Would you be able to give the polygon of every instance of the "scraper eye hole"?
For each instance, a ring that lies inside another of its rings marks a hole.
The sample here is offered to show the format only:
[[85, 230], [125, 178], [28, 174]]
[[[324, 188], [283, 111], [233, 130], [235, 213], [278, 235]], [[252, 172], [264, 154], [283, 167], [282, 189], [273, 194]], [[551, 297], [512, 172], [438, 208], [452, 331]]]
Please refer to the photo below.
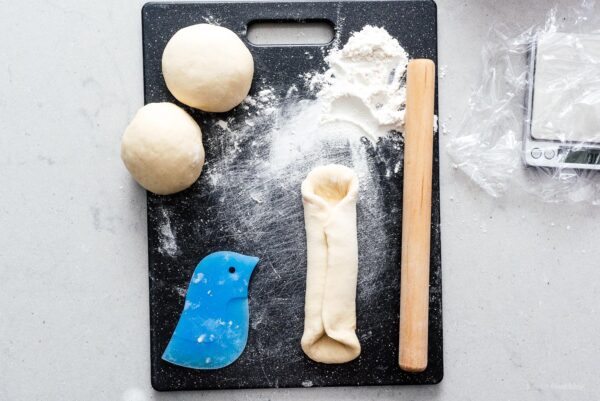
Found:
[[235, 267], [231, 266], [233, 267], [229, 267], [228, 271], [233, 274], [233, 272], [234, 274], [236, 270]]

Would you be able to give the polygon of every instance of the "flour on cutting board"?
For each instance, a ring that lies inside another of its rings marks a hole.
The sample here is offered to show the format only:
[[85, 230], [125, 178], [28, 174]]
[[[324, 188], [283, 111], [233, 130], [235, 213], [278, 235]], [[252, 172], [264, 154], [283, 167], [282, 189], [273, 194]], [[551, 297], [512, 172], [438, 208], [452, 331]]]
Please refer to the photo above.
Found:
[[159, 226], [159, 252], [163, 255], [167, 255], [173, 257], [179, 254], [180, 251], [176, 242], [176, 239], [174, 231], [172, 227], [170, 217], [166, 209], [162, 209], [162, 219]]
[[[277, 97], [272, 87], [265, 87], [258, 90], [254, 96], [248, 96], [240, 106], [246, 111], [243, 121], [219, 120], [213, 123], [227, 135], [231, 136], [233, 142], [230, 157], [206, 168], [204, 173], [214, 185], [219, 185], [222, 172], [228, 171], [223, 164], [233, 164], [236, 153], [241, 153], [243, 141], [251, 150], [267, 143], [270, 148], [268, 158], [261, 157], [255, 162], [263, 164], [263, 173], [274, 176], [291, 167], [294, 172], [306, 173], [305, 169], [299, 169], [293, 166], [300, 162], [306, 162], [315, 155], [323, 154], [330, 147], [329, 153], [342, 148], [351, 149], [351, 156], [360, 178], [366, 179], [366, 162], [368, 149], [374, 147], [364, 143], [365, 137], [375, 145], [386, 135], [399, 151], [403, 126], [405, 101], [404, 77], [409, 57], [398, 42], [385, 29], [367, 25], [361, 31], [354, 33], [343, 48], [332, 50], [325, 58], [328, 68], [325, 72], [309, 72], [304, 75], [306, 85], [315, 95], [315, 99], [308, 100], [295, 97], [299, 90], [294, 86], [289, 88], [283, 99]], [[401, 157], [386, 167], [386, 176], [390, 177], [400, 171], [402, 161]], [[265, 127], [268, 131], [265, 135], [249, 140], [258, 127]], [[256, 190], [249, 194], [257, 204], [264, 200]], [[233, 178], [229, 173], [227, 182]]]
[[[219, 200], [214, 218], [222, 224], [214, 228], [208, 224], [201, 228], [203, 235], [229, 235], [234, 243], [243, 244], [258, 255], [278, 255], [277, 260], [263, 259], [260, 268], [270, 270], [267, 280], [277, 280], [286, 275], [285, 285], [266, 285], [253, 289], [253, 298], [265, 292], [270, 294], [268, 299], [285, 299], [291, 295], [287, 288], [304, 285], [302, 276], [293, 273], [306, 268], [302, 263], [304, 250], [292, 245], [305, 242], [300, 191], [301, 183], [311, 169], [319, 165], [334, 163], [344, 164], [354, 169], [358, 175], [360, 188], [358, 205], [360, 262], [365, 266], [376, 266], [398, 241], [386, 234], [391, 211], [397, 212], [400, 207], [385, 201], [386, 185], [401, 177], [403, 160], [402, 150], [405, 97], [405, 75], [408, 57], [399, 43], [382, 28], [367, 26], [352, 36], [342, 48], [332, 50], [325, 56], [326, 70], [308, 72], [304, 77], [304, 93], [295, 85], [277, 89], [263, 81], [252, 96], [248, 96], [240, 106], [244, 112], [235, 116], [211, 121], [212, 132], [204, 137], [208, 148], [218, 148], [223, 157], [206, 162], [201, 178], [208, 187], [206, 193]], [[367, 302], [386, 288], [385, 272], [380, 269], [363, 268], [359, 275], [357, 302]], [[180, 253], [168, 213], [163, 210], [159, 231], [159, 252], [172, 257]], [[269, 318], [255, 310], [251, 324], [256, 329]], [[301, 299], [288, 304], [301, 316]], [[259, 346], [258, 352], [267, 352], [267, 346]], [[270, 347], [275, 354], [281, 343]], [[225, 220], [218, 218], [219, 213], [228, 216]], [[282, 258], [290, 262], [281, 263]]]
[[[205, 139], [219, 141], [229, 154], [221, 160], [206, 166], [203, 177], [214, 186], [246, 187], [248, 196], [262, 212], [256, 214], [243, 212], [258, 225], [273, 212], [260, 205], [269, 198], [268, 187], [274, 183], [298, 194], [301, 182], [311, 168], [319, 164], [337, 162], [347, 165], [349, 160], [358, 175], [362, 190], [360, 201], [374, 214], [383, 209], [380, 204], [382, 197], [378, 176], [369, 165], [370, 158], [385, 166], [384, 178], [390, 178], [401, 171], [402, 161], [401, 148], [405, 101], [404, 79], [408, 56], [397, 40], [390, 36], [385, 29], [368, 25], [359, 32], [355, 32], [342, 48], [334, 49], [325, 57], [327, 68], [324, 72], [312, 71], [303, 76], [306, 86], [314, 96], [313, 100], [297, 97], [298, 89], [292, 85], [283, 96], [277, 96], [273, 88], [267, 85], [260, 87], [255, 95], [247, 97], [241, 106], [245, 111], [243, 118], [218, 120], [213, 123], [221, 132]], [[268, 154], [257, 154], [254, 160], [241, 162], [236, 158], [243, 150], [268, 149]], [[380, 150], [377, 144], [383, 140], [398, 152], [394, 155]], [[217, 135], [227, 135], [226, 139]]]
[[[306, 85], [317, 99], [307, 100], [293, 98], [298, 91], [294, 84], [289, 88], [283, 100], [277, 97], [272, 87], [260, 88], [254, 96], [248, 96], [240, 106], [247, 111], [243, 121], [219, 120], [213, 123], [228, 134], [242, 140], [268, 119], [275, 122], [270, 128], [270, 134], [260, 140], [274, 141], [274, 146], [271, 150], [271, 158], [280, 163], [284, 161], [291, 162], [290, 156], [301, 157], [324, 140], [350, 141], [355, 149], [362, 138], [367, 138], [375, 144], [384, 136], [398, 134], [403, 130], [406, 93], [404, 84], [408, 56], [397, 40], [389, 35], [385, 29], [368, 25], [359, 32], [355, 32], [342, 49], [333, 49], [325, 58], [328, 68], [325, 72], [307, 72], [303, 76]], [[390, 166], [388, 174], [399, 172], [399, 165]], [[234, 150], [241, 151], [237, 139], [234, 143]], [[252, 142], [250, 146], [256, 146], [258, 142]], [[216, 172], [214, 167], [211, 172]]]
[[[390, 285], [382, 269], [367, 268], [381, 263], [399, 240], [386, 234], [391, 212], [399, 212], [400, 197], [397, 204], [385, 200], [387, 188], [396, 187], [402, 172], [403, 156], [402, 151], [405, 92], [404, 79], [408, 57], [399, 43], [382, 28], [366, 26], [360, 31], [355, 33], [342, 48], [332, 50], [325, 58], [326, 70], [308, 72], [303, 75], [305, 87], [273, 88], [266, 82], [259, 83], [253, 93], [240, 105], [245, 113], [234, 118], [213, 121], [214, 131], [204, 137], [208, 147], [221, 149], [222, 157], [206, 164], [201, 178], [208, 187], [205, 191], [220, 201], [217, 213], [228, 217], [226, 222], [209, 233], [204, 227], [203, 235], [228, 233], [234, 243], [242, 244], [257, 255], [278, 255], [276, 260], [262, 259], [261, 268], [271, 273], [262, 280], [276, 280], [283, 276], [287, 277], [285, 284], [270, 285], [267, 281], [253, 290], [253, 299], [269, 292], [269, 299], [290, 297], [288, 287], [304, 286], [303, 276], [293, 273], [307, 269], [302, 263], [304, 250], [294, 245], [305, 242], [300, 186], [309, 171], [318, 165], [337, 163], [352, 167], [358, 175], [360, 188], [358, 205], [360, 264], [365, 267], [359, 274], [358, 302], [365, 302]], [[255, 310], [251, 327], [259, 327], [264, 317]], [[301, 316], [301, 299], [288, 303]]]
[[[226, 232], [238, 242], [245, 244], [252, 249], [261, 246], [261, 238], [271, 247], [270, 254], [299, 252], [289, 249], [291, 244], [305, 241], [300, 194], [300, 184], [311, 169], [321, 164], [338, 163], [354, 168], [359, 178], [359, 240], [370, 245], [361, 247], [361, 258], [371, 264], [395, 244], [385, 231], [391, 208], [397, 211], [399, 206], [385, 204], [383, 182], [401, 177], [403, 159], [402, 150], [405, 97], [405, 75], [408, 56], [397, 40], [390, 36], [385, 29], [367, 25], [360, 32], [355, 32], [343, 47], [331, 50], [325, 57], [326, 67], [324, 71], [310, 71], [302, 76], [310, 96], [301, 96], [296, 85], [277, 90], [266, 82], [259, 82], [257, 90], [241, 104], [244, 114], [212, 121], [213, 131], [205, 137], [206, 144], [220, 149], [224, 157], [206, 162], [201, 178], [209, 187], [208, 191], [220, 200], [219, 212], [227, 215], [229, 221], [237, 221], [236, 227], [220, 226], [219, 236]], [[179, 251], [168, 215], [164, 212], [160, 228], [160, 253], [174, 257]], [[285, 269], [302, 269], [295, 254], [290, 256], [291, 263], [283, 266], [276, 261], [264, 260], [263, 265], [273, 273], [273, 277], [281, 277]], [[378, 283], [381, 270], [369, 269], [359, 275], [359, 284]], [[357, 297], [367, 299], [375, 289], [369, 284]], [[235, 202], [226, 201], [233, 190], [237, 193]], [[288, 285], [303, 285], [299, 280]], [[255, 316], [254, 326], [262, 320]], [[273, 244], [272, 238], [282, 238]]]
[[360, 32], [354, 33], [343, 48], [334, 50], [324, 59], [329, 67], [325, 73], [310, 76], [310, 87], [321, 88], [317, 96], [323, 103], [321, 122], [325, 123], [338, 121], [347, 122], [358, 126], [368, 138], [375, 142], [382, 136], [392, 131], [401, 131], [403, 127], [406, 95], [404, 82], [408, 56], [397, 40], [390, 36], [385, 29], [367, 25]]

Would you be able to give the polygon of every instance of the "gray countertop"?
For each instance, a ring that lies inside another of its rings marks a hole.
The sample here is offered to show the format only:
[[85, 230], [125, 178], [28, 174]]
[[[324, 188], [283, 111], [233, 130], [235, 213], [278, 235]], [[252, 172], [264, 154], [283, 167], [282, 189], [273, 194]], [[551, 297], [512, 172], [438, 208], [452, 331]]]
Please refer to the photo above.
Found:
[[[157, 394], [149, 384], [148, 293], [145, 194], [131, 179], [119, 160], [119, 140], [125, 125], [142, 102], [140, 1], [29, 1], [0, 1], [0, 133], [0, 243], [0, 400], [309, 400], [405, 399], [410, 400], [580, 400], [596, 398], [599, 389], [600, 349], [600, 319], [596, 307], [600, 289], [599, 250], [593, 245], [600, 230], [593, 206], [543, 204], [530, 197], [515, 194], [499, 200], [490, 198], [454, 168], [443, 148], [447, 136], [441, 136], [442, 216], [444, 295], [445, 379], [438, 386], [260, 390]], [[547, 7], [544, 2], [439, 0], [439, 59], [447, 74], [440, 81], [440, 118], [450, 132], [456, 130], [480, 71], [480, 50], [486, 33], [493, 21], [509, 21], [525, 26], [542, 19]]]

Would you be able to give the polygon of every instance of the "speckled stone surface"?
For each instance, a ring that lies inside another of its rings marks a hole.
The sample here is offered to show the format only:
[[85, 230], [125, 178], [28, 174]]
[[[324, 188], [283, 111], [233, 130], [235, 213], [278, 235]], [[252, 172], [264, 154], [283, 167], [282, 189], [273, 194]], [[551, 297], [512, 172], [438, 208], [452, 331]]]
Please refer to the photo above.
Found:
[[[376, 148], [366, 142], [362, 144], [370, 150], [369, 171], [378, 177], [381, 192], [385, 193], [383, 207], [385, 237], [377, 237], [369, 221], [381, 211], [370, 210], [368, 204], [358, 202], [359, 250], [359, 281], [357, 299], [357, 333], [363, 350], [359, 358], [347, 364], [329, 365], [315, 363], [305, 356], [299, 346], [302, 333], [306, 262], [306, 249], [299, 180], [290, 188], [262, 182], [260, 171], [238, 186], [212, 185], [210, 169], [190, 189], [169, 197], [148, 194], [148, 230], [150, 277], [152, 384], [158, 390], [411, 384], [435, 384], [443, 377], [439, 209], [438, 146], [436, 138], [434, 166], [430, 308], [429, 364], [424, 372], [416, 374], [402, 372], [398, 366], [399, 284], [402, 182], [402, 168], [389, 177], [385, 173], [386, 165], [403, 159], [398, 138], [384, 139]], [[344, 44], [351, 33], [368, 24], [382, 26], [399, 41], [412, 58], [426, 57], [437, 61], [436, 5], [429, 1], [386, 1], [372, 2], [157, 4], [145, 5], [143, 12], [145, 102], [175, 101], [166, 88], [160, 71], [160, 60], [165, 44], [178, 29], [198, 22], [215, 21], [244, 37], [247, 25], [254, 20], [329, 20], [334, 24], [338, 42]], [[250, 331], [246, 350], [236, 362], [222, 369], [210, 371], [192, 370], [171, 365], [160, 358], [178, 319], [184, 300], [183, 294], [196, 263], [204, 256], [218, 250], [230, 250], [260, 257], [262, 262], [255, 272], [249, 289]], [[255, 46], [248, 44], [255, 60], [256, 68], [251, 95], [255, 95], [265, 83], [282, 97], [293, 84], [298, 90], [298, 97], [310, 97], [299, 76], [307, 72], [324, 70], [323, 54], [333, 46]], [[221, 179], [260, 168], [269, 154], [268, 144], [254, 140], [265, 133], [266, 126], [256, 126], [254, 134], [246, 142], [235, 143], [215, 127], [214, 120], [227, 118], [244, 119], [248, 110], [238, 107], [229, 113], [214, 115], [188, 109], [204, 129], [204, 140], [208, 164], [218, 164], [221, 159], [235, 157], [235, 163], [226, 171], [220, 171]], [[348, 152], [326, 150], [319, 162], [350, 163]], [[258, 188], [267, 196], [259, 209], [249, 190]], [[174, 252], [164, 251], [165, 226], [172, 234]], [[240, 218], [245, 213], [265, 213], [263, 218], [248, 220]], [[300, 167], [307, 172], [315, 165], [307, 154], [306, 163]], [[240, 148], [240, 153], [232, 156], [233, 146]]]

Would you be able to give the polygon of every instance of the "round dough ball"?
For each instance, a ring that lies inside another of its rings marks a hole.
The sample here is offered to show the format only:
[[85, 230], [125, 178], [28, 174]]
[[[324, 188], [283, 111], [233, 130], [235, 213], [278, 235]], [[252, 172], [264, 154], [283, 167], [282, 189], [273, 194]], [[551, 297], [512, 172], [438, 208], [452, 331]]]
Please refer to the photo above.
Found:
[[144, 188], [156, 194], [162, 195], [173, 194], [189, 187], [197, 180], [200, 175], [205, 158], [205, 154], [202, 142], [202, 133], [200, 127], [191, 116], [179, 107], [171, 103], [151, 103], [141, 108], [126, 129], [122, 138], [121, 147], [121, 157], [125, 165], [136, 181]]
[[240, 104], [247, 95], [250, 89], [254, 70], [254, 65], [252, 55], [239, 37], [229, 29], [209, 24], [197, 24], [179, 30], [168, 42], [164, 50], [162, 58], [162, 70], [166, 85], [175, 98], [187, 105], [208, 112], [223, 112], [228, 111]]

